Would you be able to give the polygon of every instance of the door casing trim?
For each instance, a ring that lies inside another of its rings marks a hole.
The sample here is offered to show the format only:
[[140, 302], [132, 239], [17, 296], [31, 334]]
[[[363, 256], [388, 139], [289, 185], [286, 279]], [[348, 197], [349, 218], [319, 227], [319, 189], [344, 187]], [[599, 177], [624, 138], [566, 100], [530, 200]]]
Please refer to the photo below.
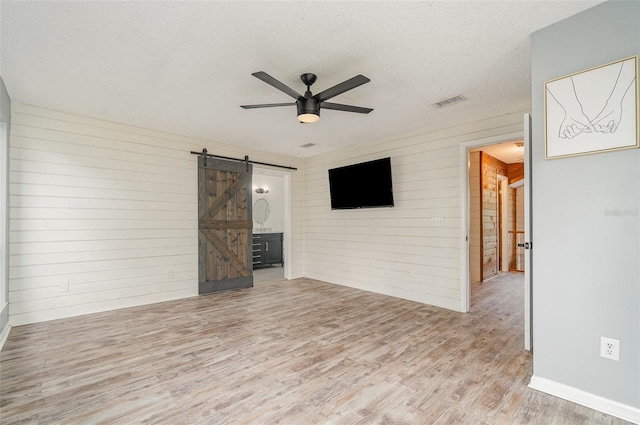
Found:
[[460, 268], [461, 272], [460, 277], [460, 312], [467, 313], [470, 309], [470, 279], [469, 256], [469, 243], [468, 239], [469, 235], [470, 218], [469, 209], [469, 149], [472, 148], [515, 141], [522, 140], [524, 136], [524, 131], [517, 132], [464, 142], [460, 144], [460, 191], [461, 219], [460, 236], [461, 258]]

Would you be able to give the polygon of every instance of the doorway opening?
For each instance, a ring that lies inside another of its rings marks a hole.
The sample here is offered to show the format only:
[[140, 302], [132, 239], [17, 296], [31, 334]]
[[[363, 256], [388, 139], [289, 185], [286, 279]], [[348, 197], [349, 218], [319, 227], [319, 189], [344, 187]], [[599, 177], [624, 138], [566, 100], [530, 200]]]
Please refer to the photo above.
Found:
[[469, 257], [470, 283], [484, 282], [503, 272], [524, 271], [522, 262], [517, 259], [522, 256], [517, 245], [520, 234], [524, 233], [524, 225], [523, 192], [517, 189], [524, 183], [524, 149], [522, 141], [517, 140], [492, 145], [468, 148], [469, 166], [468, 190], [469, 194]]
[[[461, 255], [461, 311], [468, 312], [472, 308], [471, 301], [472, 292], [481, 288], [495, 278], [494, 282], [514, 282], [521, 287], [525, 297], [525, 304], [518, 313], [523, 313], [525, 318], [525, 348], [529, 349], [527, 343], [529, 336], [530, 320], [526, 320], [529, 314], [526, 304], [531, 300], [525, 296], [530, 287], [527, 283], [528, 275], [524, 266], [525, 253], [523, 248], [518, 246], [524, 239], [524, 224], [528, 219], [525, 208], [530, 204], [524, 201], [529, 192], [523, 190], [526, 179], [525, 164], [529, 156], [525, 151], [528, 145], [524, 140], [525, 132], [520, 132], [478, 140], [461, 144], [461, 199], [463, 224], [462, 228]], [[525, 120], [525, 131], [529, 130]]]
[[252, 213], [253, 227], [253, 267], [254, 285], [289, 279], [291, 275], [291, 266], [287, 258], [291, 250], [291, 189], [289, 172], [254, 167], [252, 179], [253, 203]]

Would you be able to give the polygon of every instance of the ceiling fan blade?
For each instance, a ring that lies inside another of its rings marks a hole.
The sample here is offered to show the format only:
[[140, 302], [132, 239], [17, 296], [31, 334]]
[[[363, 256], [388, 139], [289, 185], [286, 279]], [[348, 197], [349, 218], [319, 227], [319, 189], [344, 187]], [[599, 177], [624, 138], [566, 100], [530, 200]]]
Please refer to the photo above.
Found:
[[298, 93], [294, 90], [271, 76], [263, 71], [259, 71], [252, 74], [252, 75], [261, 80], [281, 91], [287, 94], [297, 100], [299, 98], [304, 96]]
[[321, 105], [321, 109], [327, 109], [343, 111], [359, 113], [367, 114], [374, 110], [369, 108], [354, 106], [334, 103], [328, 102], [322, 102]]
[[362, 75], [357, 75], [357, 76], [338, 84], [319, 93], [313, 96], [313, 98], [321, 102], [329, 99], [347, 91], [357, 87], [370, 81], [371, 80]]
[[242, 108], [247, 109], [265, 108], [272, 107], [291, 106], [296, 104], [294, 103], [273, 103], [271, 104], [265, 104], [245, 105], [240, 105]]

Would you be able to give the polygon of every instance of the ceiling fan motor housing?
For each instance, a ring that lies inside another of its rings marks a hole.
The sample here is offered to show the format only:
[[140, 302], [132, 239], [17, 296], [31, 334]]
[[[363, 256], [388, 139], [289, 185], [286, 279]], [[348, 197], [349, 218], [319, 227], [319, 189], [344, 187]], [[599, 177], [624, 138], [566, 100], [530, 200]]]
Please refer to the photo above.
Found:
[[296, 101], [297, 111], [299, 116], [303, 114], [311, 114], [320, 115], [320, 102], [312, 97], [308, 98], [300, 98]]

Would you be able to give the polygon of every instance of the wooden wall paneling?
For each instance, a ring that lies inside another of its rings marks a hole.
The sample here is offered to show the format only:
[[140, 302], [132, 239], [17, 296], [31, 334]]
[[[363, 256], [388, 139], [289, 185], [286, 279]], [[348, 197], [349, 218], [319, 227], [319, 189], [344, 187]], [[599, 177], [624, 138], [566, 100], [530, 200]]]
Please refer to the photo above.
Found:
[[507, 164], [483, 152], [481, 157], [482, 161], [482, 182], [483, 194], [482, 198], [483, 230], [483, 281], [498, 274], [499, 256], [499, 244], [498, 240], [499, 236], [498, 209], [498, 174], [507, 175]]
[[509, 184], [511, 184], [524, 179], [524, 163], [514, 163], [512, 164], [508, 164], [508, 174]]

